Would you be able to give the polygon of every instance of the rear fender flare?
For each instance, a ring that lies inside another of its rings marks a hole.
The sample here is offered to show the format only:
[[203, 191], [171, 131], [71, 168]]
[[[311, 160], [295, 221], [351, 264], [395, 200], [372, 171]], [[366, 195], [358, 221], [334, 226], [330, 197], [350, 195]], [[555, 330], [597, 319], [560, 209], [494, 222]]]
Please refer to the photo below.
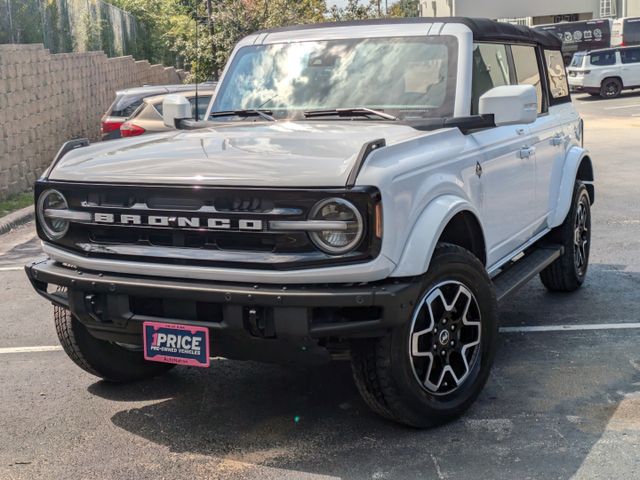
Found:
[[454, 195], [446, 194], [438, 197], [431, 201], [424, 209], [416, 221], [406, 242], [398, 265], [391, 275], [393, 277], [406, 277], [424, 274], [428, 269], [438, 241], [449, 222], [460, 212], [468, 211], [474, 215], [482, 229], [479, 215], [476, 209], [464, 198]]

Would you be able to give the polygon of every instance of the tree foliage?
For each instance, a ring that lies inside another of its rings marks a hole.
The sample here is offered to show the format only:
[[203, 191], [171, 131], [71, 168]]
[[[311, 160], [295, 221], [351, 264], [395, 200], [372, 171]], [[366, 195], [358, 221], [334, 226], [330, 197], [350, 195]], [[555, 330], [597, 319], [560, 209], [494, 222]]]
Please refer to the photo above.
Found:
[[419, 0], [398, 0], [398, 1], [389, 6], [388, 16], [392, 17], [415, 17], [419, 16]]

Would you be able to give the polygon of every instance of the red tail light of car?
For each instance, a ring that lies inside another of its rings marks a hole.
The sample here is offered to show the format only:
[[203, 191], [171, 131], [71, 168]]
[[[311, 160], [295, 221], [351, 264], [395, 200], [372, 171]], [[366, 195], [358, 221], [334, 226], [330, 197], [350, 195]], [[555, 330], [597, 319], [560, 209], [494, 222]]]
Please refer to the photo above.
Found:
[[114, 121], [116, 120], [108, 119], [108, 118], [101, 121], [101, 132], [102, 134], [110, 132], [117, 130], [119, 130], [123, 122], [122, 120]]
[[145, 133], [145, 129], [134, 124], [130, 122], [125, 122], [120, 126], [121, 137], [129, 137], [141, 135]]

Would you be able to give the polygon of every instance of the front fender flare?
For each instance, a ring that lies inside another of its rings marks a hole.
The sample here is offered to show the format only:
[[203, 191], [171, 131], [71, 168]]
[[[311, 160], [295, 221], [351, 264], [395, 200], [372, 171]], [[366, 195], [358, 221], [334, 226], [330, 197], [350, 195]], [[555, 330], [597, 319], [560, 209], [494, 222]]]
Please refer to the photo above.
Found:
[[424, 209], [416, 221], [406, 242], [401, 256], [396, 268], [392, 273], [391, 277], [403, 277], [414, 276], [423, 274], [428, 270], [430, 262], [438, 241], [450, 220], [457, 214], [464, 211], [469, 211], [477, 218], [481, 228], [480, 216], [475, 208], [465, 199], [456, 195], [446, 194], [438, 197], [430, 202]]
[[590, 172], [593, 168], [588, 151], [580, 147], [575, 146], [568, 151], [562, 172], [562, 176], [558, 192], [555, 210], [549, 215], [548, 226], [554, 228], [562, 224], [570, 210], [575, 181], [577, 177], [578, 170], [583, 160], [589, 161]]

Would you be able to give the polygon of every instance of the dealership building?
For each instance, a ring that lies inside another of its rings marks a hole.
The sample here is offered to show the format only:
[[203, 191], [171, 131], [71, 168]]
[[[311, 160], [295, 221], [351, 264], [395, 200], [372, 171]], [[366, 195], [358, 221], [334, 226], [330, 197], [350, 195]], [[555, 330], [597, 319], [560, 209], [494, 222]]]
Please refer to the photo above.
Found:
[[420, 12], [422, 16], [442, 16], [484, 17], [532, 26], [567, 21], [589, 20], [597, 18], [640, 17], [640, 0], [521, 0], [420, 0]]

